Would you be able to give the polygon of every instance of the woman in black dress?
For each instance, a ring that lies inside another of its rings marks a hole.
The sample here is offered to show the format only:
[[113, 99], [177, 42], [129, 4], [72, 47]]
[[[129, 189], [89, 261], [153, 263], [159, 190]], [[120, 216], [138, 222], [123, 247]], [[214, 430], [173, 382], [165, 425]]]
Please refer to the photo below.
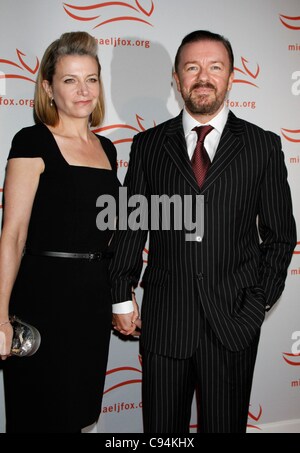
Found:
[[100, 124], [104, 114], [103, 94], [96, 41], [86, 32], [72, 32], [64, 34], [49, 46], [42, 59], [35, 92], [35, 114], [38, 124], [23, 129], [15, 135], [10, 152], [5, 184], [5, 208], [0, 250], [0, 356], [5, 360], [10, 354], [12, 331], [8, 316], [14, 314], [38, 328], [41, 334], [41, 346], [34, 356], [21, 358], [12, 356], [4, 364], [4, 380], [7, 426], [7, 432], [75, 433], [96, 421], [100, 415], [111, 328], [111, 302], [108, 267], [111, 254], [109, 248], [112, 232], [98, 229], [95, 221], [99, 210], [96, 206], [97, 197], [107, 193], [117, 199], [119, 184], [116, 174], [116, 148], [107, 138], [95, 135], [89, 128]]

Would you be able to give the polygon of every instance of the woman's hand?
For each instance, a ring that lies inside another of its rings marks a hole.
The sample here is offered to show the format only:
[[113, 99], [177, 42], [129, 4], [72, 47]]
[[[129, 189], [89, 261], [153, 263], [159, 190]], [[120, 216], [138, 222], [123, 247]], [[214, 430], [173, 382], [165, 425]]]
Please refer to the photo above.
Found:
[[142, 325], [139, 313], [139, 307], [136, 301], [135, 294], [136, 293], [132, 292], [132, 297], [134, 308], [134, 310], [131, 322], [132, 326], [134, 329], [131, 333], [131, 335], [136, 336], [140, 336], [141, 332], [140, 333]]
[[116, 330], [122, 334], [128, 336], [128, 335], [139, 336], [140, 332], [136, 330], [136, 328], [141, 329], [141, 322], [139, 316], [139, 308], [135, 298], [135, 294], [132, 290], [132, 295], [133, 311], [129, 313], [125, 314], [113, 314], [113, 320], [112, 322], [115, 330]]

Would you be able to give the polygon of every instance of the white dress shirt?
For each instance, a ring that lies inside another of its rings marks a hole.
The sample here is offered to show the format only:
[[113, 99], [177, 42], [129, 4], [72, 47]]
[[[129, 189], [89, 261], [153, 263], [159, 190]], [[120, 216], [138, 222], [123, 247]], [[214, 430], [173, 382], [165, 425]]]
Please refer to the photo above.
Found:
[[[229, 109], [224, 105], [221, 111], [205, 125], [210, 125], [214, 128], [205, 138], [204, 145], [211, 161], [213, 161], [220, 139], [228, 117]], [[197, 138], [197, 133], [191, 129], [195, 127], [204, 125], [195, 120], [184, 107], [182, 119], [183, 127], [189, 157], [191, 161], [196, 146]], [[125, 314], [133, 312], [133, 304], [131, 300], [130, 300], [112, 305], [112, 310], [114, 314]]]
[[[214, 157], [224, 128], [227, 121], [229, 111], [228, 107], [224, 105], [221, 111], [205, 125], [211, 125], [214, 129], [206, 136], [204, 142], [204, 146], [212, 163]], [[195, 127], [204, 125], [200, 123], [191, 116], [184, 107], [182, 120], [185, 138], [187, 145], [188, 154], [191, 161], [196, 146], [197, 140], [197, 135], [196, 131], [191, 130]]]

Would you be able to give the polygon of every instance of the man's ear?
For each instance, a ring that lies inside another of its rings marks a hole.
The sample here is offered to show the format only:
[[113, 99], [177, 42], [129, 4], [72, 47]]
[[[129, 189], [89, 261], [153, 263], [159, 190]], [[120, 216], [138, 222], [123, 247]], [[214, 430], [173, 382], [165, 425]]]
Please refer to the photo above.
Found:
[[177, 89], [180, 94], [181, 92], [180, 84], [178, 75], [174, 70], [173, 75], [173, 77], [176, 83]]
[[228, 85], [227, 90], [229, 92], [231, 90], [234, 79], [235, 76], [234, 71], [232, 71], [229, 77]]

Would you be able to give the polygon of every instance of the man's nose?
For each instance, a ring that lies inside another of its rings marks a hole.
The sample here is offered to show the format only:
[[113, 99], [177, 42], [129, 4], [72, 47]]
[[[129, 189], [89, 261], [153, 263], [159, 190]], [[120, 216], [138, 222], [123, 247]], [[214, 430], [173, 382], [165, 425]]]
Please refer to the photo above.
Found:
[[198, 75], [199, 80], [203, 81], [204, 80], [208, 80], [209, 76], [208, 71], [204, 68], [200, 68]]

